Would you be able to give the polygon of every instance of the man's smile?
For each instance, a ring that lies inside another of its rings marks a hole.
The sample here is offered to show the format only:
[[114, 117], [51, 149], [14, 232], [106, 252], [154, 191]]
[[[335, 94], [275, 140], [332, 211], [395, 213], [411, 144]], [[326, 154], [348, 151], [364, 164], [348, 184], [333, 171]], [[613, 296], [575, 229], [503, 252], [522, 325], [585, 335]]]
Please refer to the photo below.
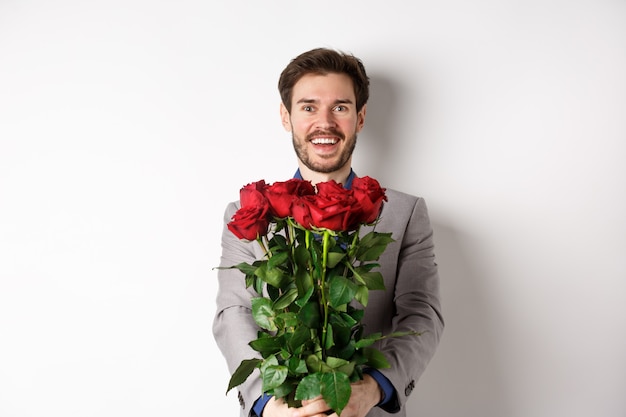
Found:
[[338, 139], [334, 138], [315, 138], [311, 140], [311, 144], [312, 143], [316, 145], [333, 145], [337, 143], [338, 141]]

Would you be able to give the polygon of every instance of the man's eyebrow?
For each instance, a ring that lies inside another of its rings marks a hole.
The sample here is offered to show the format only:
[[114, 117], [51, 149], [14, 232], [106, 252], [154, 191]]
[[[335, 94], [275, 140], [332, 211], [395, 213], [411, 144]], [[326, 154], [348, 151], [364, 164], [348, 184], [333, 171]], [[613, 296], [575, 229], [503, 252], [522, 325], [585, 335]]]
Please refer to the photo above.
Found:
[[[319, 100], [317, 99], [301, 98], [303, 99], [299, 99], [296, 103], [302, 103], [306, 104], [319, 102]], [[353, 104], [352, 100], [348, 99], [338, 99], [334, 101], [334, 104]]]

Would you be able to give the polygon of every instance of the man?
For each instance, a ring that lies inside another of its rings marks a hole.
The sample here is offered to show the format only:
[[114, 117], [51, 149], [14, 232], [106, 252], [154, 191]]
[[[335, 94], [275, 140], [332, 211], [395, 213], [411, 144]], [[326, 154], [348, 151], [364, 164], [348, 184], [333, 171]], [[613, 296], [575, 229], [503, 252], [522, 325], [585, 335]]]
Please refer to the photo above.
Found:
[[[362, 381], [352, 384], [352, 395], [340, 417], [378, 417], [395, 413], [404, 417], [406, 401], [436, 350], [444, 327], [439, 298], [439, 279], [433, 249], [433, 236], [424, 199], [387, 189], [388, 201], [384, 204], [377, 230], [391, 233], [394, 240], [378, 260], [387, 290], [371, 292], [363, 323], [369, 332], [387, 334], [397, 331], [413, 331], [424, 332], [419, 336], [388, 338], [377, 346], [391, 364], [389, 369], [367, 370]], [[364, 126], [369, 89], [369, 81], [362, 62], [354, 56], [329, 49], [321, 48], [303, 53], [291, 61], [281, 74], [278, 85], [281, 97], [280, 115], [284, 128], [291, 133], [298, 164], [297, 177], [316, 183], [334, 180], [349, 189], [355, 174], [350, 166], [358, 134]], [[236, 269], [223, 269], [218, 272], [219, 288], [213, 330], [216, 341], [226, 359], [232, 373], [243, 360], [257, 355], [247, 344], [257, 337], [257, 328], [251, 313], [250, 299], [256, 295], [253, 289], [246, 288], [243, 275]], [[238, 387], [242, 417], [302, 417], [325, 416], [329, 408], [322, 398], [306, 401], [298, 408], [289, 407], [281, 400], [263, 395], [258, 375]], [[244, 262], [251, 262], [262, 257], [259, 246], [238, 239], [225, 226], [222, 238], [221, 266], [229, 266]], [[240, 205], [233, 202], [227, 206], [224, 219], [226, 225]]]

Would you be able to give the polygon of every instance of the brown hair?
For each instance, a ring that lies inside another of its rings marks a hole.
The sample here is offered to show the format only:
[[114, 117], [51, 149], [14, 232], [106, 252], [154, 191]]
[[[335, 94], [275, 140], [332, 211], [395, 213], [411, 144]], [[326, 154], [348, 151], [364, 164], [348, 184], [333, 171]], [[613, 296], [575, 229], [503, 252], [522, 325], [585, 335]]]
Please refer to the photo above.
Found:
[[325, 75], [331, 73], [346, 74], [352, 79], [354, 91], [356, 99], [356, 107], [359, 112], [366, 103], [369, 97], [369, 79], [367, 75], [363, 64], [361, 60], [350, 54], [325, 48], [316, 48], [301, 54], [292, 60], [282, 72], [279, 79], [278, 88], [282, 102], [289, 112], [291, 111], [291, 104], [293, 87], [303, 75], [314, 74]]

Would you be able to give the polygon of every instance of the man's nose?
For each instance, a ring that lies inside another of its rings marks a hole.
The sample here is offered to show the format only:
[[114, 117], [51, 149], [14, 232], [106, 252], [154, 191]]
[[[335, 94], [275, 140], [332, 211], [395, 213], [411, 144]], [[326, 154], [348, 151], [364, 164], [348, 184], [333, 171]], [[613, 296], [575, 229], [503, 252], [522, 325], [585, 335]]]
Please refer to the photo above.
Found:
[[318, 127], [323, 128], [327, 128], [336, 127], [337, 123], [336, 122], [335, 116], [331, 109], [327, 111], [319, 112], [317, 121]]

